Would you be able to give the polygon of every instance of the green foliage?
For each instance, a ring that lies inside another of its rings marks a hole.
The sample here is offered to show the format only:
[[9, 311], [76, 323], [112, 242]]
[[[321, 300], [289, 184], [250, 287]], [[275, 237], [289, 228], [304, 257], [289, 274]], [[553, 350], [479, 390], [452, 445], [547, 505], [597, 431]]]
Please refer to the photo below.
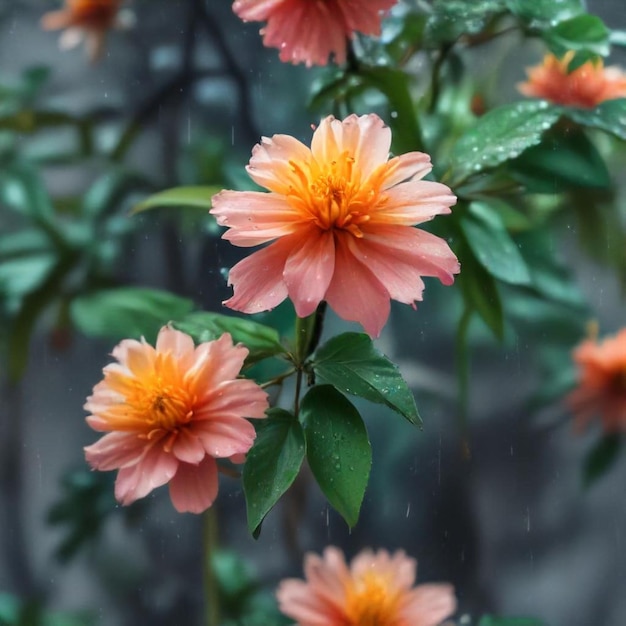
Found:
[[302, 401], [300, 415], [304, 428], [307, 459], [312, 472], [320, 487], [330, 503], [342, 516], [351, 528], [356, 525], [369, 476], [372, 459], [371, 448], [365, 426], [360, 415], [356, 409], [344, 396], [329, 385], [319, 385], [311, 388]]
[[477, 120], [476, 124], [465, 133], [454, 146], [451, 157], [452, 179], [456, 184], [473, 175], [495, 167], [516, 158], [527, 149], [539, 143], [544, 132], [550, 128], [560, 117], [560, 110], [541, 101], [521, 101], [499, 107], [489, 112]]
[[380, 404], [384, 404], [404, 417], [413, 424], [422, 425], [413, 395], [397, 366], [375, 348], [368, 335], [360, 333], [344, 333], [331, 339], [317, 350], [312, 361], [312, 368], [317, 378], [332, 385], [342, 391]]
[[432, 13], [426, 25], [426, 39], [432, 45], [454, 42], [464, 34], [474, 35], [483, 31], [494, 17], [505, 10], [505, 0], [434, 0], [432, 8]]
[[95, 623], [93, 616], [87, 613], [77, 614], [50, 612], [45, 610], [38, 602], [22, 600], [15, 596], [7, 593], [0, 593], [0, 626], [89, 626]]
[[584, 13], [584, 8], [582, 0], [505, 0], [505, 4], [512, 13], [518, 16], [527, 23], [530, 27], [539, 29], [548, 28], [563, 21]]
[[517, 246], [508, 233], [498, 213], [497, 206], [492, 205], [489, 201], [474, 201], [468, 207], [467, 214], [461, 217], [460, 224], [469, 246], [478, 262], [495, 278], [511, 284], [526, 285], [530, 284], [530, 275], [525, 262]]
[[258, 536], [263, 519], [294, 481], [299, 472], [305, 453], [305, 440], [301, 424], [294, 415], [282, 409], [276, 408], [270, 410], [266, 419], [254, 421], [257, 434], [255, 442], [247, 457], [243, 472], [243, 483], [246, 500], [248, 524], [249, 530], [254, 536]]
[[477, 626], [546, 626], [543, 621], [532, 618], [502, 617], [498, 617], [486, 615], [482, 617]]
[[582, 14], [562, 22], [543, 32], [543, 36], [554, 54], [560, 57], [564, 55], [569, 51], [584, 52], [602, 56], [609, 55], [609, 31], [602, 20], [598, 17], [586, 14]]
[[251, 364], [266, 358], [285, 354], [286, 350], [281, 344], [278, 332], [273, 328], [248, 319], [209, 312], [193, 312], [178, 320], [173, 322], [174, 327], [192, 336], [197, 343], [201, 343], [217, 339], [225, 333], [231, 334], [234, 343], [242, 343], [248, 348], [250, 352], [246, 360], [246, 364]]
[[589, 451], [584, 461], [583, 474], [583, 481], [586, 486], [590, 486], [603, 476], [611, 468], [618, 458], [622, 445], [622, 439], [620, 435], [616, 434], [609, 434], [600, 439], [596, 445]]
[[137, 213], [157, 208], [168, 207], [193, 207], [206, 210], [208, 211], [211, 207], [211, 198], [221, 190], [221, 187], [215, 186], [193, 186], [189, 187], [178, 187], [165, 190], [155, 194], [142, 201], [133, 208], [132, 213]]
[[602, 103], [593, 109], [578, 109], [572, 108], [563, 110], [563, 115], [585, 127], [600, 129], [613, 135], [623, 140], [626, 140], [626, 98], [609, 100]]
[[62, 561], [67, 561], [74, 557], [85, 544], [95, 540], [99, 535], [110, 514], [116, 509], [116, 504], [113, 495], [113, 474], [103, 472], [94, 472], [84, 469], [69, 472], [63, 477], [62, 484], [63, 495], [48, 511], [47, 522], [52, 525], [64, 527], [65, 535], [55, 552], [57, 557]]
[[73, 299], [70, 306], [71, 318], [76, 327], [86, 335], [116, 339], [145, 337], [152, 344], [160, 328], [171, 320], [182, 317], [193, 309], [193, 303], [189, 300], [161, 290], [132, 287], [120, 287], [89, 292]]
[[513, 176], [523, 184], [528, 191], [535, 193], [550, 193], [561, 192], [573, 187], [584, 187], [596, 189], [608, 189], [611, 184], [610, 175], [604, 160], [590, 139], [581, 131], [566, 128], [563, 133], [558, 129], [553, 132], [547, 133], [541, 143], [528, 149], [519, 157], [510, 163], [510, 170]]

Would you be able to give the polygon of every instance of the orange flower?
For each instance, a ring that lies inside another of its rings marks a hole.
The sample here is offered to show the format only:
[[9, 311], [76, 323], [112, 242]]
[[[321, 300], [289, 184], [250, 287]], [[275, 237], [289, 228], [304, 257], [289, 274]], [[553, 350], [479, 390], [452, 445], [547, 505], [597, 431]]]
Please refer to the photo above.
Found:
[[346, 59], [347, 41], [357, 32], [369, 35], [380, 35], [382, 14], [396, 4], [396, 0], [237, 0], [233, 4], [233, 11], [244, 21], [267, 21], [267, 25], [262, 31], [264, 46], [279, 48], [281, 61], [295, 63], [304, 62], [307, 66], [327, 64], [329, 56], [333, 54], [337, 63], [344, 63]]
[[211, 506], [218, 492], [216, 458], [227, 458], [240, 463], [255, 439], [255, 430], [247, 418], [263, 418], [268, 405], [266, 393], [253, 381], [237, 378], [249, 350], [240, 345], [234, 346], [229, 334], [195, 347], [190, 336], [166, 326], [159, 333], [155, 349], [144, 341], [124, 340], [112, 352], [118, 362], [104, 367], [104, 380], [96, 385], [85, 406], [90, 413], [86, 421], [95, 430], [109, 433], [85, 449], [86, 459], [95, 470], [119, 470], [115, 487], [116, 498], [125, 505], [145, 496], [155, 488], [168, 483], [172, 502], [177, 511], [199, 513]]
[[60, 40], [61, 49], [71, 48], [78, 45], [84, 38], [91, 60], [95, 61], [101, 56], [107, 31], [114, 27], [122, 27], [128, 25], [128, 16], [124, 17], [120, 12], [120, 6], [124, 0], [65, 0], [65, 9], [46, 13], [41, 20], [42, 27], [47, 30], [53, 30], [66, 29]]
[[580, 429], [584, 428], [595, 415], [602, 420], [604, 430], [608, 433], [626, 432], [626, 328], [615, 335], [598, 342], [594, 339], [587, 339], [574, 351], [573, 356], [579, 370], [578, 387], [567, 396], [567, 402], [576, 416], [576, 426]]
[[236, 245], [247, 247], [273, 242], [237, 264], [230, 270], [229, 281], [234, 287], [234, 296], [223, 304], [248, 314], [271, 309], [288, 297], [293, 301], [298, 316], [307, 317], [323, 299], [344, 319], [359, 322], [371, 336], [378, 336], [389, 315], [391, 298], [411, 305], [422, 298], [423, 276], [436, 276], [446, 285], [452, 284], [460, 265], [445, 240], [412, 226], [431, 219], [437, 214], [449, 213], [456, 199], [448, 187], [439, 183], [421, 180], [431, 169], [430, 157], [424, 153], [412, 152], [388, 160], [392, 133], [377, 115], [352, 116], [342, 121], [327, 117], [314, 132], [310, 149], [291, 136], [276, 135], [255, 146], [247, 171], [253, 180], [272, 193], [223, 191], [213, 197], [213, 212], [219, 224], [231, 228], [223, 237]]
[[602, 60], [588, 61], [570, 72], [568, 68], [574, 56], [574, 52], [570, 51], [560, 60], [551, 54], [546, 55], [542, 64], [526, 70], [530, 81], [518, 84], [518, 89], [525, 95], [544, 99], [556, 104], [575, 107], [592, 108], [607, 100], [626, 97], [626, 77], [618, 67], [612, 67], [604, 68]]
[[416, 575], [416, 561], [406, 556], [402, 550], [391, 555], [383, 549], [375, 553], [370, 550], [364, 550], [356, 556], [348, 568], [341, 550], [328, 546], [321, 558], [314, 554], [307, 554], [304, 566], [306, 581], [295, 579], [287, 579], [280, 584], [277, 593], [280, 611], [296, 621], [298, 626], [435, 626], [455, 611], [456, 603], [452, 586], [447, 584], [424, 584], [413, 588]]

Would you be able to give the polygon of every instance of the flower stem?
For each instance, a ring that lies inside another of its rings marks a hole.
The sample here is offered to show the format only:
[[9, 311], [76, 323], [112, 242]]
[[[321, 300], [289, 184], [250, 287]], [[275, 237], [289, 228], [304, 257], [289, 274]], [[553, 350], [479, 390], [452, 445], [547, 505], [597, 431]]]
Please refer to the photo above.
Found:
[[219, 626], [220, 617], [219, 594], [218, 583], [211, 564], [213, 552], [218, 548], [218, 523], [216, 510], [213, 507], [204, 512], [203, 519], [203, 573], [205, 596], [206, 622], [207, 626]]

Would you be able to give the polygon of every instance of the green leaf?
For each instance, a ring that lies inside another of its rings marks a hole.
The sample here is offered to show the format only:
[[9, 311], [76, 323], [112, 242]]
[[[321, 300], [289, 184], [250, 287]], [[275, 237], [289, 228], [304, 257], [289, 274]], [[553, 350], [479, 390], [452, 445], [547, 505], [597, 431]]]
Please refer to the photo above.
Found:
[[585, 486], [589, 486], [605, 474], [611, 468], [618, 458], [622, 443], [621, 437], [615, 433], [610, 435], [605, 435], [590, 451], [586, 456], [583, 469], [583, 479]]
[[461, 290], [467, 308], [470, 312], [475, 310], [497, 338], [502, 340], [504, 332], [504, 321], [502, 304], [495, 280], [475, 257], [467, 242], [457, 253], [461, 262], [462, 270], [456, 280]]
[[593, 109], [574, 109], [564, 108], [562, 111], [563, 115], [583, 126], [592, 128], [596, 128], [610, 133], [621, 139], [626, 140], [626, 98], [621, 98], [603, 102], [603, 103]]
[[330, 385], [322, 385], [311, 388], [302, 401], [300, 413], [304, 428], [307, 450], [307, 457], [311, 470], [323, 492], [332, 506], [340, 513], [350, 527], [356, 526], [369, 477], [372, 459], [371, 448], [365, 426], [360, 415], [354, 406], [340, 393]]
[[534, 193], [553, 193], [569, 190], [572, 186], [605, 189], [611, 186], [610, 174], [604, 160], [589, 138], [582, 132], [571, 131], [567, 134], [558, 134], [548, 133], [539, 145], [529, 148], [517, 159], [510, 164], [512, 176], [525, 185], [528, 190]]
[[109, 171], [97, 179], [90, 187], [84, 196], [83, 209], [85, 213], [91, 216], [99, 216], [117, 209], [122, 201], [130, 192], [148, 187], [147, 180], [138, 174], [121, 167], [114, 167]]
[[453, 180], [460, 181], [472, 175], [497, 166], [505, 162], [516, 158], [528, 148], [539, 143], [543, 133], [557, 121], [560, 115], [560, 109], [553, 107], [542, 101], [521, 101], [496, 108], [478, 119], [477, 123], [460, 138], [452, 150], [451, 163], [453, 171]]
[[482, 617], [478, 625], [479, 626], [545, 626], [543, 621], [533, 618], [505, 617], [498, 617], [486, 615]]
[[212, 206], [211, 202], [212, 196], [221, 191], [221, 187], [215, 186], [191, 186], [187, 187], [177, 187], [160, 192], [149, 197], [134, 207], [130, 213], [133, 214], [156, 208], [171, 207], [194, 207], [207, 210], [208, 211]]
[[396, 113], [390, 117], [389, 124], [393, 131], [393, 144], [396, 154], [421, 149], [423, 144], [417, 116], [409, 88], [409, 77], [403, 71], [385, 67], [364, 67], [359, 68], [359, 76], [367, 84], [376, 88], [388, 98], [390, 110]]
[[453, 42], [464, 34], [476, 34], [482, 31], [493, 16], [505, 9], [505, 0], [435, 0], [432, 7], [432, 12], [426, 25], [426, 39], [433, 45], [445, 42]]
[[70, 314], [73, 322], [80, 331], [87, 335], [117, 339], [146, 337], [152, 343], [161, 327], [173, 319], [180, 318], [187, 314], [194, 306], [190, 300], [177, 296], [165, 291], [146, 288], [123, 287], [90, 292], [73, 299], [70, 306]]
[[597, 16], [586, 14], [582, 14], [557, 24], [552, 28], [544, 32], [543, 36], [553, 52], [558, 56], [562, 56], [569, 51], [587, 51], [597, 55], [604, 56], [608, 55], [610, 47], [609, 40], [610, 33], [602, 20]]
[[547, 28], [553, 26], [558, 23], [584, 13], [585, 9], [581, 0], [505, 0], [505, 3], [511, 12], [525, 20], [533, 28]]
[[15, 163], [8, 167], [4, 167], [0, 173], [0, 201], [17, 212], [27, 216], [39, 223], [46, 222], [54, 218], [54, 210], [48, 194], [41, 177], [35, 168], [29, 163]]
[[525, 262], [517, 246], [506, 230], [496, 209], [487, 201], [475, 201], [468, 206], [468, 214], [460, 219], [460, 225], [465, 235], [469, 246], [480, 264], [494, 277], [511, 284], [526, 285], [530, 284], [530, 275]]
[[312, 365], [316, 376], [340, 390], [373, 402], [386, 405], [414, 424], [421, 425], [421, 421], [413, 395], [397, 366], [375, 348], [369, 336], [363, 333], [344, 333], [332, 338], [316, 351]]
[[285, 349], [281, 344], [278, 332], [272, 328], [247, 319], [210, 312], [193, 312], [181, 319], [173, 322], [174, 327], [192, 336], [196, 342], [200, 343], [216, 339], [225, 333], [230, 333], [234, 342], [244, 344], [250, 352], [246, 360], [248, 364], [270, 357], [286, 353]]
[[243, 484], [247, 509], [248, 528], [253, 535], [257, 536], [262, 522], [266, 515], [291, 485], [298, 474], [305, 454], [305, 439], [301, 424], [293, 415], [282, 409], [269, 409], [267, 419], [254, 421], [257, 436], [253, 446], [248, 453], [243, 471]]

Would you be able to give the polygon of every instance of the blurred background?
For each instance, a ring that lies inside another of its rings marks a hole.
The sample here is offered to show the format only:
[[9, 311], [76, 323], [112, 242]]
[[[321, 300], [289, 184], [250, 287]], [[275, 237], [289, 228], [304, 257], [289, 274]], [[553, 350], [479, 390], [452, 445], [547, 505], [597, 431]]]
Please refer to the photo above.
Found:
[[[202, 622], [202, 518], [175, 513], [163, 488], [125, 511], [114, 504], [113, 476], [88, 472], [81, 448], [95, 440], [81, 407], [129, 324], [119, 312], [109, 317], [98, 295], [104, 288], [132, 286], [155, 290], [134, 296], [126, 292], [121, 308], [141, 313], [141, 298], [149, 298], [155, 326], [196, 306], [217, 311], [231, 290], [226, 286], [227, 269], [245, 253], [220, 240], [216, 226], [201, 209], [160, 209], [130, 217], [128, 210], [154, 192], [186, 184], [242, 189], [249, 187], [244, 167], [259, 136], [287, 132], [308, 143], [312, 124], [329, 111], [309, 108], [310, 96], [333, 68], [309, 70], [281, 63], [275, 50], [263, 48], [257, 24], [244, 24], [233, 14], [229, 0], [137, 0], [126, 5], [134, 14], [134, 27], [109, 32], [101, 62], [92, 65], [83, 50], [60, 51], [57, 33], [41, 30], [40, 17], [60, 4], [41, 0], [0, 0], [0, 322], [9, 332], [0, 332], [0, 624], [119, 625], [144, 624], [172, 626]], [[455, 334], [461, 307], [458, 291], [428, 281], [425, 301], [415, 311], [394, 303], [391, 320], [377, 345], [398, 364], [416, 395], [425, 427], [420, 433], [383, 408], [362, 404], [374, 450], [373, 471], [360, 521], [351, 534], [305, 474], [268, 518], [258, 541], [248, 535], [240, 481], [222, 476], [216, 507], [221, 551], [213, 563], [222, 585], [224, 613], [236, 624], [241, 603], [249, 603], [249, 624], [272, 624], [271, 593], [280, 579], [301, 573], [302, 553], [340, 544], [350, 556], [366, 546], [405, 550], [418, 559], [419, 581], [451, 581], [456, 587], [461, 616], [488, 613], [539, 617], [549, 626], [623, 626], [626, 622], [626, 542], [626, 455], [619, 456], [607, 473], [585, 488], [582, 467], [599, 431], [574, 434], [569, 413], [549, 386], [564, 390], [570, 371], [559, 381], [549, 359], [563, 358], [584, 337], [587, 322], [596, 319], [603, 334], [623, 326], [623, 232], [610, 229], [593, 242], [595, 254], [581, 254], [580, 236], [589, 225], [565, 215], [558, 239], [546, 238], [572, 276], [571, 306], [538, 312], [508, 293], [506, 338], [499, 344], [479, 323], [472, 328], [467, 433], [458, 426]], [[468, 53], [472, 88], [489, 107], [519, 98], [514, 86], [543, 55], [542, 45], [513, 38]], [[593, 0], [586, 6], [613, 28], [626, 30], [623, 0]], [[622, 181], [626, 154], [622, 146], [609, 164], [613, 180]], [[330, 315], [327, 335], [353, 327]], [[272, 318], [287, 335], [289, 311], [278, 310]], [[375, 96], [364, 97], [362, 110], [381, 106]], [[421, 58], [411, 66], [419, 91]], [[552, 338], [559, 350], [549, 353]], [[617, 53], [611, 61], [626, 64]]]

